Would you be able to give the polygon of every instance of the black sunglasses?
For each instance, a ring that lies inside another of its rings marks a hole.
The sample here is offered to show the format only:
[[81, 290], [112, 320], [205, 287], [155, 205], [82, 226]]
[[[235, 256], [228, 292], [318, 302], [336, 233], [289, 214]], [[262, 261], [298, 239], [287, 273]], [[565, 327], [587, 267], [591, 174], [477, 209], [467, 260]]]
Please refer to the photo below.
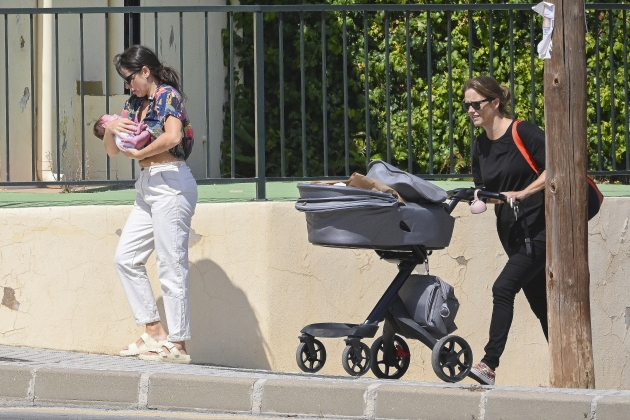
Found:
[[[130, 84], [134, 75], [140, 71], [141, 70], [139, 70], [132, 73], [125, 77], [123, 77], [124, 80], [127, 85], [131, 85]], [[477, 107], [476, 109], [478, 109]]]
[[471, 106], [472, 106], [474, 110], [478, 111], [481, 107], [481, 103], [490, 101], [494, 100], [491, 98], [487, 98], [479, 101], [466, 102], [462, 103], [462, 105], [464, 112], [467, 112]]

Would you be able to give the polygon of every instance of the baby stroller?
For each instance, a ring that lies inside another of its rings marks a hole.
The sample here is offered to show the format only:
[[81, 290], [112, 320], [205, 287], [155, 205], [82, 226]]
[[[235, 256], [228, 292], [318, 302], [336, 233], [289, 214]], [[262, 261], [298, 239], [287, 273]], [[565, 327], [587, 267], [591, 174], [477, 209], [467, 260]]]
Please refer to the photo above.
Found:
[[[372, 161], [368, 167], [367, 179], [382, 191], [344, 185], [316, 184], [298, 184], [300, 198], [296, 203], [296, 209], [305, 213], [310, 244], [333, 247], [373, 249], [383, 259], [397, 262], [398, 273], [363, 323], [359, 324], [326, 322], [307, 325], [302, 329], [296, 354], [296, 361], [301, 371], [313, 373], [319, 371], [326, 363], [326, 351], [322, 342], [315, 338], [345, 338], [346, 346], [342, 355], [342, 366], [349, 375], [360, 376], [371, 370], [377, 378], [398, 379], [406, 373], [410, 362], [410, 350], [403, 337], [418, 340], [433, 350], [431, 360], [434, 373], [445, 382], [458, 382], [467, 376], [472, 366], [472, 349], [464, 338], [450, 334], [457, 329], [454, 320], [459, 306], [452, 287], [436, 276], [428, 275], [428, 258], [433, 250], [443, 249], [449, 245], [454, 225], [451, 213], [460, 201], [473, 201], [475, 188], [463, 188], [447, 192], [432, 184], [381, 161]], [[383, 334], [375, 340], [370, 349], [361, 339], [375, 336], [383, 320]], [[478, 190], [477, 198], [505, 198], [500, 194]], [[425, 264], [427, 275], [411, 274], [418, 264]]]

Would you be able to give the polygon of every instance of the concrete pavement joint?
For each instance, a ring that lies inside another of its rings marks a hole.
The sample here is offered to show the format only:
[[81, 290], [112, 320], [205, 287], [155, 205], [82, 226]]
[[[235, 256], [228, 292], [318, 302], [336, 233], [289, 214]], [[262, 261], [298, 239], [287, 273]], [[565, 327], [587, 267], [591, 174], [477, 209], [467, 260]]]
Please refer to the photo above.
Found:
[[596, 415], [597, 401], [603, 397], [603, 395], [596, 395], [591, 402], [591, 409], [590, 413], [589, 420], [596, 420]]
[[486, 390], [481, 393], [481, 394], [479, 406], [479, 420], [485, 420], [486, 413], [486, 409], [488, 398], [488, 396], [491, 391], [492, 390]]
[[138, 409], [148, 409], [148, 396], [150, 383], [150, 379], [151, 373], [143, 373], [140, 377], [138, 387]]
[[31, 372], [31, 379], [29, 382], [29, 386], [27, 392], [27, 400], [33, 405], [34, 405], [35, 395], [36, 373], [36, 369], [32, 369]]
[[375, 406], [377, 395], [378, 389], [381, 384], [371, 384], [368, 388], [365, 393], [365, 404], [364, 417], [368, 419], [375, 419]]
[[260, 415], [261, 413], [263, 397], [264, 389], [264, 385], [267, 379], [258, 379], [252, 386], [252, 415]]

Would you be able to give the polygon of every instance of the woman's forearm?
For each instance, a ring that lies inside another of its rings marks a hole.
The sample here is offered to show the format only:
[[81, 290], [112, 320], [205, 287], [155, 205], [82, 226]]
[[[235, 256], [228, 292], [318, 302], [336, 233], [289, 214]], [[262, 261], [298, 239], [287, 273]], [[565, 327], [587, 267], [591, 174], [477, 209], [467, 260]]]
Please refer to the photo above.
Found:
[[138, 157], [140, 161], [141, 160], [161, 153], [169, 150], [176, 146], [180, 143], [182, 138], [181, 133], [175, 133], [165, 132], [159, 136], [152, 142], [145, 147], [141, 149]]
[[526, 188], [521, 192], [525, 195], [524, 199], [525, 198], [531, 195], [544, 189], [545, 188], [546, 170], [541, 173], [539, 177]]
[[103, 138], [104, 146], [108, 155], [108, 156], [113, 157], [117, 155], [120, 151], [120, 150], [116, 144], [115, 140], [115, 136], [110, 132], [106, 131]]

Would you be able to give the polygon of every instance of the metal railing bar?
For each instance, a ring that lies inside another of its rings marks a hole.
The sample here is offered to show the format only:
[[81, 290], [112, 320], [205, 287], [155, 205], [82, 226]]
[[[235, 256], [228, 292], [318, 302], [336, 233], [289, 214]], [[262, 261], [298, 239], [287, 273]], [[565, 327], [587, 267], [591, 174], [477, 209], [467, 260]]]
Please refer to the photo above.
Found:
[[365, 84], [364, 88], [365, 92], [365, 119], [366, 129], [365, 133], [366, 139], [366, 166], [370, 163], [371, 148], [370, 123], [370, 119], [369, 76], [369, 57], [368, 20], [367, 12], [364, 11], [363, 15], [364, 19], [364, 70]]
[[494, 77], [494, 43], [493, 36], [494, 20], [494, 16], [491, 9], [488, 11], [489, 17], [489, 71], [489, 75]]
[[629, 106], [628, 81], [628, 45], [627, 22], [627, 13], [625, 9], [622, 14], [623, 18], [623, 42], [624, 58], [623, 62], [624, 68], [624, 102], [625, 124], [625, 136], [626, 158], [626, 170], [630, 170], [630, 138], [629, 134], [630, 126], [629, 122], [630, 118], [629, 114], [630, 110]]
[[386, 139], [387, 158], [387, 162], [391, 164], [391, 105], [390, 90], [391, 86], [390, 63], [390, 55], [389, 24], [390, 26], [389, 17], [389, 11], [385, 11], [384, 22], [385, 48], [385, 61], [386, 83]]
[[307, 151], [306, 128], [306, 87], [305, 62], [304, 25], [304, 15], [301, 11], [300, 16], [300, 57], [301, 91], [301, 124], [302, 133], [302, 173], [304, 177], [308, 176], [307, 165]]
[[612, 170], [616, 171], [616, 123], [615, 113], [614, 88], [615, 84], [614, 45], [614, 41], [613, 34], [614, 30], [613, 21], [613, 14], [611, 10], [608, 15], [609, 31], [609, 54], [610, 76], [610, 101], [611, 139], [611, 150]]
[[534, 30], [534, 15], [530, 13], [530, 64], [531, 86], [531, 122], [536, 125], [536, 95], [535, 76], [536, 70], [535, 66], [536, 48]]
[[266, 174], [265, 155], [266, 151], [265, 146], [265, 109], [264, 68], [264, 21], [262, 12], [258, 12], [254, 14], [254, 80], [255, 102], [255, 139], [256, 145], [255, 149], [256, 159], [255, 171], [256, 175], [256, 200], [266, 200]]
[[[60, 117], [59, 84], [59, 35], [58, 14], [55, 14], [55, 77], [56, 81], [55, 85], [56, 111], [56, 139], [57, 177], [57, 181], [61, 182], [61, 158], [60, 135]], [[52, 155], [51, 160], [52, 162]], [[51, 172], [52, 174], [52, 167]]]
[[453, 85], [452, 74], [452, 12], [448, 11], [446, 12], [447, 24], [447, 71], [448, 73], [447, 77], [448, 89], [449, 111], [449, 150], [450, 152], [449, 163], [450, 172], [453, 173], [455, 169], [454, 158], [454, 142], [453, 111], [453, 100], [452, 85]]
[[513, 11], [511, 9], [509, 12], [509, 40], [510, 62], [510, 83], [511, 103], [511, 107], [513, 114], [515, 109], [515, 90], [514, 85], [515, 81], [514, 66], [515, 66], [514, 59], [514, 29], [513, 25], [514, 21]]
[[284, 17], [282, 12], [278, 13], [279, 21], [279, 87], [280, 125], [280, 136], [281, 158], [281, 176], [286, 177], [286, 161], [285, 116], [285, 110], [284, 67]]
[[30, 89], [31, 111], [31, 138], [32, 142], [31, 147], [32, 147], [31, 154], [31, 175], [32, 181], [36, 181], [36, 172], [37, 158], [36, 151], [37, 151], [35, 126], [36, 124], [34, 82], [35, 77], [34, 40], [34, 19], [32, 14], [30, 15], [30, 25], [29, 29], [30, 33]]
[[230, 40], [229, 62], [230, 60], [229, 78], [230, 100], [230, 174], [231, 178], [235, 179], [235, 155], [236, 151], [235, 142], [235, 94], [234, 65], [235, 67], [234, 58], [234, 13], [230, 11], [229, 16]]
[[[156, 11], [154, 14], [154, 51], [157, 55], [159, 51], [159, 46], [158, 27], [158, 14]], [[205, 12], [206, 14], [207, 16], [207, 12]]]
[[324, 176], [328, 176], [328, 132], [327, 109], [327, 85], [326, 62], [326, 24], [325, 13], [321, 12], [321, 45], [322, 53], [321, 51], [322, 63], [322, 98], [323, 130], [323, 140], [324, 162]]
[[6, 155], [6, 177], [7, 181], [10, 181], [10, 129], [9, 92], [9, 69], [8, 46], [8, 15], [4, 14], [4, 48], [5, 70], [5, 125]]
[[180, 38], [179, 42], [180, 52], [180, 87], [183, 92], [184, 90], [184, 64], [183, 31], [183, 12], [179, 12], [179, 32]]
[[345, 11], [343, 13], [343, 22], [342, 26], [343, 30], [343, 45], [342, 49], [343, 61], [343, 78], [344, 100], [344, 135], [345, 169], [345, 175], [350, 176], [349, 155], [349, 129], [348, 106], [348, 74], [347, 51], [347, 15]]
[[426, 12], [427, 22], [427, 77], [428, 111], [428, 138], [427, 136], [429, 155], [429, 174], [433, 174], [434, 159], [433, 150], [433, 142], [432, 144], [433, 136], [433, 112], [432, 93], [433, 95], [432, 86], [432, 50], [431, 45], [432, 33], [431, 16], [430, 12]]
[[83, 14], [79, 14], [80, 49], [80, 91], [81, 113], [81, 179], [86, 180], [86, 160], [85, 137], [85, 88], [84, 84], [85, 80], [84, 43], [84, 23]]
[[[134, 45], [135, 41], [136, 41], [134, 35], [135, 31], [134, 30], [134, 25], [133, 12], [130, 12], [123, 16], [126, 16], [128, 20], [129, 34], [129, 42], [130, 46]], [[136, 179], [136, 164], [137, 164], [135, 160], [131, 159], [130, 161], [132, 178]]]
[[407, 171], [411, 173], [413, 169], [413, 150], [412, 127], [412, 113], [411, 90], [411, 64], [410, 43], [411, 45], [410, 36], [410, 13], [408, 10], [405, 15], [405, 19], [406, 55], [406, 74], [407, 114], [407, 149], [408, 154], [407, 159]]
[[205, 142], [206, 150], [206, 178], [210, 177], [211, 171], [210, 160], [211, 162], [210, 141], [210, 121], [209, 123], [210, 115], [210, 95], [209, 88], [210, 82], [208, 77], [210, 68], [209, 59], [209, 31], [208, 12], [204, 12], [204, 21], [205, 43], [205, 66], [206, 70], [205, 77], [206, 96], [205, 107], [206, 112], [205, 117], [206, 127], [206, 144]]
[[[109, 51], [110, 47], [109, 42], [109, 13], [105, 13], [104, 18], [105, 16], [105, 67], [104, 65], [105, 73], [105, 113], [108, 114], [110, 113], [110, 88], [109, 84], [110, 72]], [[111, 163], [109, 155], [107, 153], [105, 154], [106, 160], [106, 179], [109, 180], [111, 179]]]
[[[601, 115], [600, 94], [601, 90], [600, 83], [600, 74], [599, 31], [599, 19], [595, 19], [595, 47], [596, 69], [596, 112], [598, 140], [597, 148], [598, 150], [598, 170], [601, 171], [602, 169], [602, 152], [601, 129]], [[597, 14], [597, 11], [594, 13]]]
[[[469, 79], [473, 77], [473, 27], [474, 21], [473, 10], [468, 10], [468, 75]], [[473, 150], [474, 146], [475, 132], [475, 128], [473, 122], [469, 118], [469, 133], [470, 155], [472, 161]]]

